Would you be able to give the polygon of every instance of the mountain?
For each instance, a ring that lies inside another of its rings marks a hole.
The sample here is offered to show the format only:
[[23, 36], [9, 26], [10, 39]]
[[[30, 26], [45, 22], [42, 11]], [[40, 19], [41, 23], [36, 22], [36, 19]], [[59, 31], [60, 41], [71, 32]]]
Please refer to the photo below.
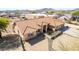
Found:
[[79, 10], [79, 8], [75, 8], [77, 9], [73, 9], [75, 10]]
[[49, 8], [42, 8], [44, 9], [32, 10], [35, 11], [36, 13], [40, 13], [50, 11], [55, 11], [55, 9]]

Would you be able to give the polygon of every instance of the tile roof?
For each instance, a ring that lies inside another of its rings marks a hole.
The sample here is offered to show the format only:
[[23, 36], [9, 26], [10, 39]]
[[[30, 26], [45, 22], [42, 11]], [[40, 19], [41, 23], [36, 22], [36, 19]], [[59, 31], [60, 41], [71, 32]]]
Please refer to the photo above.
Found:
[[[44, 24], [42, 25], [50, 23], [52, 26], [58, 26], [64, 23], [60, 20], [54, 19], [47, 17], [48, 18], [43, 18], [31, 20], [26, 20], [17, 22], [17, 24], [22, 34], [27, 26], [29, 27], [26, 29], [26, 33], [36, 31], [36, 30], [41, 28], [42, 23]], [[39, 25], [41, 26], [38, 26]]]
[[[23, 38], [27, 38], [28, 37], [28, 33], [33, 33], [34, 37], [37, 33], [36, 34], [37, 30], [42, 28], [44, 24], [45, 25], [46, 25], [50, 23], [50, 25], [54, 26], [55, 27], [59, 26], [63, 24], [64, 24], [62, 20], [52, 19], [54, 18], [48, 17], [44, 17], [46, 18], [41, 18], [37, 19], [27, 20], [17, 21], [16, 23], [17, 27], [16, 25], [17, 28], [15, 29], [16, 31], [20, 30], [21, 34], [25, 37]], [[13, 33], [12, 25], [13, 27], [12, 23], [10, 24], [9, 25], [7, 29], [9, 33]], [[18, 32], [17, 31], [17, 33], [18, 33]]]

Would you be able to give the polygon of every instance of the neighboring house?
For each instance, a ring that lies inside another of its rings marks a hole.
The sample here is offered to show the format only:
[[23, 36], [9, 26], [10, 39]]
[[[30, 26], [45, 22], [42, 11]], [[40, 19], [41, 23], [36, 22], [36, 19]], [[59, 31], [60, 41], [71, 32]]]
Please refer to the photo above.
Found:
[[7, 13], [4, 12], [0, 14], [0, 17], [8, 17]]
[[65, 16], [69, 19], [67, 20], [72, 20], [72, 15], [68, 14], [64, 14], [64, 16]]
[[60, 17], [61, 16], [57, 14], [48, 15], [54, 19], [56, 19]]
[[60, 17], [60, 15], [56, 14], [49, 15], [43, 14], [23, 14], [19, 17], [22, 18], [33, 19], [37, 19], [46, 17], [50, 17], [54, 19], [56, 19]]
[[57, 19], [63, 20], [63, 22], [72, 20], [72, 15], [68, 14], [63, 14], [65, 15], [60, 17]]
[[47, 16], [48, 15], [42, 14], [23, 14], [19, 17], [24, 18], [30, 19], [34, 19], [37, 18], [35, 19], [42, 18], [43, 18]]
[[65, 16], [62, 16], [57, 19], [59, 19], [63, 21], [63, 22], [71, 20], [69, 18]]
[[79, 16], [72, 16], [72, 20], [77, 21], [79, 22]]
[[72, 15], [68, 14], [64, 14], [64, 16], [68, 17], [70, 20], [72, 17]]
[[16, 17], [15, 13], [10, 13], [9, 16], [9, 18], [13, 18]]

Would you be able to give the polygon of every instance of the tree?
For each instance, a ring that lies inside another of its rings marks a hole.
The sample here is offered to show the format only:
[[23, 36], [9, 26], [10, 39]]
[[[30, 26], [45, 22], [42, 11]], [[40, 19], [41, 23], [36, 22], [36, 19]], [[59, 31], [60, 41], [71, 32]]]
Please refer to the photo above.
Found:
[[71, 11], [70, 14], [75, 16], [79, 16], [79, 10], [73, 10], [75, 11]]
[[35, 11], [31, 11], [32, 15], [33, 14], [37, 13]]
[[[79, 16], [79, 10], [73, 10], [75, 11], [71, 11], [70, 14], [74, 16]], [[78, 21], [77, 18], [76, 21]]]
[[8, 24], [9, 24], [9, 20], [6, 18], [0, 17], [0, 37], [2, 40], [2, 31], [4, 31], [6, 29]]
[[53, 11], [47, 11], [47, 14], [53, 14], [55, 12]]
[[55, 14], [62, 15], [66, 14], [65, 13], [65, 11], [56, 11]]

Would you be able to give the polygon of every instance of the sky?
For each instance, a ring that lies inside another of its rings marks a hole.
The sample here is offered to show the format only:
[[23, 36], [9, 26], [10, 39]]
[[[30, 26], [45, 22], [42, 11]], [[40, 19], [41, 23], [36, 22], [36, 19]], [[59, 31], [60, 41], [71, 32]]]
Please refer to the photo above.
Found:
[[5, 10], [9, 9], [7, 10], [20, 9], [30, 9], [31, 10], [44, 8], [48, 8], [61, 9], [68, 9], [79, 8], [79, 0], [0, 0], [0, 10]]

